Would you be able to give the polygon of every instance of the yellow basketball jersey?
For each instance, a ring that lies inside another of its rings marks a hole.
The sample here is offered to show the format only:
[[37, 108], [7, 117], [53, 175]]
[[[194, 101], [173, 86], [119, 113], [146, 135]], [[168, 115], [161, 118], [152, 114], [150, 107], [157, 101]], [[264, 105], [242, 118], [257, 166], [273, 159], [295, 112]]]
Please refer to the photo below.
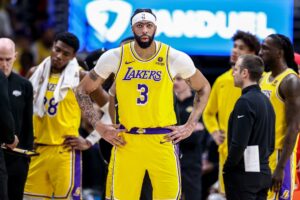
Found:
[[270, 76], [271, 72], [266, 73], [264, 77], [262, 79], [260, 83], [260, 87], [261, 87], [263, 93], [269, 98], [271, 103], [273, 106], [276, 115], [275, 128], [275, 149], [282, 149], [285, 135], [286, 133], [286, 126], [285, 111], [285, 107], [283, 99], [280, 97], [279, 90], [279, 86], [281, 82], [287, 75], [292, 74], [296, 74], [292, 69], [288, 68], [283, 72], [276, 77], [271, 81], [269, 81]]
[[116, 92], [118, 103], [119, 120], [128, 130], [134, 127], [143, 128], [165, 127], [166, 126], [176, 124], [176, 116], [174, 110], [173, 81], [168, 68], [168, 56], [169, 46], [162, 43], [158, 43], [157, 53], [147, 60], [142, 60], [136, 53], [133, 46], [134, 42], [126, 44], [122, 48], [122, 58], [120, 62], [120, 66], [116, 76]]
[[54, 98], [54, 91], [60, 78], [60, 74], [50, 74], [50, 75], [44, 100], [45, 112], [44, 116], [41, 118], [35, 114], [33, 117], [35, 143], [45, 144], [52, 145], [58, 145], [62, 144], [64, 140], [64, 136], [71, 135], [78, 136], [78, 130], [80, 125], [81, 115], [81, 111], [76, 99], [75, 94], [72, 89], [69, 89], [64, 99], [57, 103], [55, 103]]

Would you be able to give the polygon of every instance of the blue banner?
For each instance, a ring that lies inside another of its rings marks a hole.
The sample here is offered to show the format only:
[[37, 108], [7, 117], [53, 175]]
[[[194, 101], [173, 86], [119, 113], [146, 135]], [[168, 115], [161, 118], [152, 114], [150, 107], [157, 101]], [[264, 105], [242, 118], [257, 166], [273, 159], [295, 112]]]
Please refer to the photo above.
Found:
[[101, 48], [111, 49], [118, 46], [121, 40], [132, 35], [130, 23], [130, 17], [136, 8], [152, 8], [157, 17], [157, 26], [156, 39], [168, 44], [177, 49], [192, 55], [229, 55], [232, 44], [231, 38], [237, 30], [241, 30], [248, 31], [256, 35], [261, 39], [272, 33], [280, 33], [286, 35], [292, 40], [293, 34], [293, 0], [231, 0], [154, 0], [148, 1], [130, 0], [126, 1], [120, 0], [70, 0], [69, 15], [69, 31], [75, 34], [79, 37], [81, 45], [80, 50], [90, 51]]

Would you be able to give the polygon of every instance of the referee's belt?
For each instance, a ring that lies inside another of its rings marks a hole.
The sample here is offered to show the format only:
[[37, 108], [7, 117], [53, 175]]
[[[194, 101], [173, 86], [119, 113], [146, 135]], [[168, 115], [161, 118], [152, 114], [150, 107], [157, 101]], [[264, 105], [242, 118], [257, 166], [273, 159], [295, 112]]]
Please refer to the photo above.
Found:
[[[168, 128], [160, 128], [162, 127], [154, 128], [139, 128], [135, 127], [133, 128], [128, 131], [126, 131], [126, 133], [135, 134], [166, 134], [172, 132], [172, 130]], [[126, 128], [122, 125], [120, 125], [119, 129], [124, 129]]]

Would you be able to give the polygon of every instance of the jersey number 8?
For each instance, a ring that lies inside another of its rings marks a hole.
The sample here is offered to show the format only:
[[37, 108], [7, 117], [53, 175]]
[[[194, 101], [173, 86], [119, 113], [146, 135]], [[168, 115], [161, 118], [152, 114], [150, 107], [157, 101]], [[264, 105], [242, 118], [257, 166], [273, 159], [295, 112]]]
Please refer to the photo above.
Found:
[[57, 110], [58, 103], [55, 103], [55, 102], [54, 98], [52, 98], [48, 101], [48, 100], [45, 96], [44, 98], [44, 104], [45, 106], [48, 102], [48, 108], [47, 111], [48, 115], [53, 116], [56, 114]]

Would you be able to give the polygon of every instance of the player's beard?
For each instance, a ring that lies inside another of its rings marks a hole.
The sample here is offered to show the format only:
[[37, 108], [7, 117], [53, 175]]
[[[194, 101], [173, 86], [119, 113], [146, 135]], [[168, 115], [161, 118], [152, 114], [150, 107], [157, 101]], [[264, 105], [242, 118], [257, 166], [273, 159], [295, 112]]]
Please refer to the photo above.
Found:
[[141, 36], [142, 37], [146, 35], [138, 36], [138, 35], [134, 33], [135, 42], [136, 40], [138, 44], [141, 48], [145, 49], [149, 47], [152, 43], [153, 42], [155, 33], [151, 36], [147, 35], [149, 37], [149, 41], [148, 42], [144, 42], [141, 40]]
[[267, 72], [272, 71], [272, 66], [276, 65], [275, 61], [274, 63], [275, 57], [274, 59], [272, 58], [268, 58], [268, 59], [263, 56], [260, 56], [264, 63], [264, 71]]

